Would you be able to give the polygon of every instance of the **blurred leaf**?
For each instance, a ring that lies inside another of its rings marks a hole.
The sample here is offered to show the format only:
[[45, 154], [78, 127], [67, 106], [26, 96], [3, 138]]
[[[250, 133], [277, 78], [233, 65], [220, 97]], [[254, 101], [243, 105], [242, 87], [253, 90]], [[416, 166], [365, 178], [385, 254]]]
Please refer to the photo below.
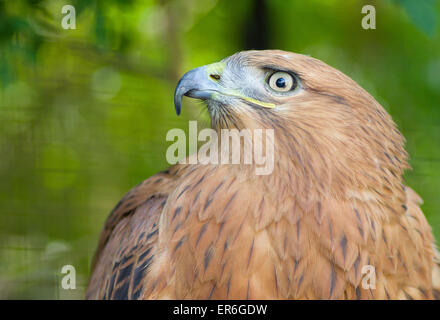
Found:
[[427, 35], [433, 37], [436, 31], [437, 17], [436, 0], [396, 0], [407, 12], [410, 17], [415, 25], [423, 32]]

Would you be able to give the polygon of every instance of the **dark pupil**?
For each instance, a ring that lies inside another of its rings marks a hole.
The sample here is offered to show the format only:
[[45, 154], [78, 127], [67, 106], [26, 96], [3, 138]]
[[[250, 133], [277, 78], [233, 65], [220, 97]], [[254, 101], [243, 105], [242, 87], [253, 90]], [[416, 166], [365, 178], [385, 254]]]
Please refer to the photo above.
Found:
[[276, 81], [276, 86], [280, 88], [284, 88], [286, 85], [285, 79], [283, 78], [278, 78]]

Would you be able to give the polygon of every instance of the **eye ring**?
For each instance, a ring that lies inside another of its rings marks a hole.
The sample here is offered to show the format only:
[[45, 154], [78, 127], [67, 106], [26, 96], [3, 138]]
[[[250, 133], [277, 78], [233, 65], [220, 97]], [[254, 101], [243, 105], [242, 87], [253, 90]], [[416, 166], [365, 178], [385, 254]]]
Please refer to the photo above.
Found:
[[287, 72], [281, 71], [277, 71], [275, 72], [269, 76], [267, 81], [270, 88], [275, 91], [283, 93], [288, 92], [296, 88], [297, 86], [297, 81], [295, 77]]

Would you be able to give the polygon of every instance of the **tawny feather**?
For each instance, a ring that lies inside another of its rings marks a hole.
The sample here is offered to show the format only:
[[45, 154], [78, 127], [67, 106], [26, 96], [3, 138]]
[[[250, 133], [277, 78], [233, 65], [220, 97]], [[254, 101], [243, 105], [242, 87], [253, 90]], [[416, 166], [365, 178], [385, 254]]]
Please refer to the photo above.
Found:
[[[255, 109], [241, 105], [239, 114], [229, 109], [229, 116], [213, 123], [213, 128], [271, 128], [275, 130], [275, 148], [276, 160], [273, 175], [255, 176], [252, 166], [232, 165], [177, 165], [148, 179], [128, 193], [111, 213], [102, 233], [87, 294], [90, 299], [422, 299], [439, 298], [440, 282], [439, 256], [435, 248], [431, 229], [420, 209], [421, 199], [413, 190], [403, 185], [402, 174], [409, 167], [402, 137], [391, 118], [373, 98], [348, 77], [318, 60], [305, 56], [279, 51], [250, 51], [236, 54], [227, 60], [230, 64], [251, 66], [255, 68], [270, 66], [295, 72], [302, 80], [303, 92], [299, 95], [274, 98], [275, 109]], [[365, 289], [362, 285], [364, 265], [375, 267], [376, 288]]]

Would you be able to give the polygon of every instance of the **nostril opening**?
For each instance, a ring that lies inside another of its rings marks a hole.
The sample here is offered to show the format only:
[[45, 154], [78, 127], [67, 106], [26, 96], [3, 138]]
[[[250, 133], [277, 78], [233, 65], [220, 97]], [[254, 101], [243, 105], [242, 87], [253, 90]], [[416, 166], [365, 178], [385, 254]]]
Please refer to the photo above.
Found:
[[219, 80], [220, 79], [220, 75], [216, 74], [210, 74], [210, 77], [215, 80]]

